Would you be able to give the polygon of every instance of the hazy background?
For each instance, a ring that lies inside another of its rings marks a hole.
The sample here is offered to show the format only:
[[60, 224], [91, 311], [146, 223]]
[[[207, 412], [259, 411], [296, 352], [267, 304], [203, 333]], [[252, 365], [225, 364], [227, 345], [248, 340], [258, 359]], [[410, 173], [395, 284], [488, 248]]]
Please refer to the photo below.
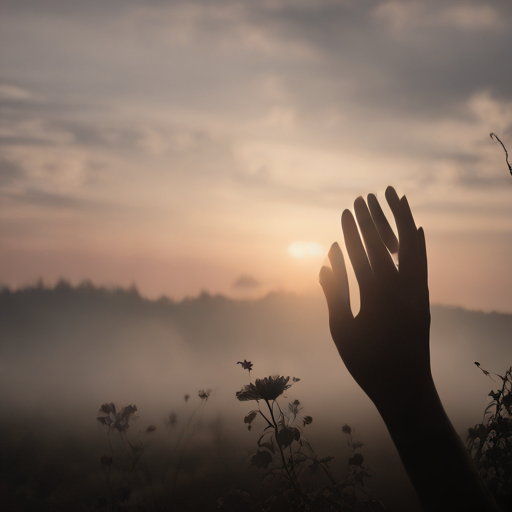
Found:
[[[63, 276], [75, 283], [87, 278], [98, 284], [128, 286], [134, 281], [146, 297], [195, 295], [203, 289], [235, 296], [260, 296], [272, 289], [304, 292], [316, 287], [318, 268], [332, 241], [341, 238], [339, 217], [359, 194], [382, 193], [389, 183], [408, 195], [419, 225], [423, 225], [429, 242], [432, 301], [487, 310], [512, 311], [512, 274], [508, 271], [512, 240], [512, 187], [500, 145], [488, 137], [493, 130], [512, 148], [512, 76], [509, 63], [512, 44], [512, 6], [508, 0], [489, 2], [470, 1], [216, 0], [119, 0], [82, 2], [65, 0], [3, 0], [0, 9], [0, 95], [2, 109], [0, 180], [1, 192], [1, 282], [15, 287], [42, 277], [51, 283]], [[294, 252], [304, 258], [293, 258], [287, 249], [295, 242], [312, 243]]]
[[[0, 5], [0, 287], [9, 287], [0, 293], [0, 402], [3, 409], [0, 438], [4, 455], [0, 473], [0, 491], [7, 485], [22, 496], [39, 496], [65, 510], [81, 496], [92, 496], [104, 483], [99, 457], [105, 452], [106, 432], [95, 419], [97, 408], [106, 401], [139, 406], [138, 429], [154, 423], [156, 440], [171, 409], [186, 418], [185, 392], [197, 403], [198, 389], [214, 389], [204, 413], [204, 429], [193, 447], [198, 461], [187, 469], [190, 481], [213, 485], [212, 496], [230, 486], [260, 482], [254, 475], [240, 483], [243, 463], [254, 449], [259, 427], [248, 433], [241, 419], [251, 407], [234, 399], [248, 376], [236, 362], [245, 359], [255, 362], [254, 377], [283, 374], [302, 378], [288, 393], [290, 400], [299, 398], [315, 421], [308, 429], [320, 455], [334, 454], [340, 471], [347, 466], [341, 424], [353, 425], [374, 476], [371, 483], [393, 510], [413, 510], [413, 493], [378, 414], [342, 365], [328, 333], [326, 310], [316, 277], [331, 243], [341, 239], [340, 216], [359, 194], [383, 193], [389, 183], [408, 196], [418, 224], [426, 229], [433, 309], [432, 364], [442, 399], [460, 434], [480, 420], [494, 383], [474, 366], [474, 360], [493, 373], [503, 373], [512, 362], [510, 339], [512, 303], [512, 183], [501, 146], [488, 135], [494, 131], [512, 150], [512, 5], [510, 1], [224, 0], [87, 0], [3, 0]], [[212, 447], [230, 454], [219, 474]]]

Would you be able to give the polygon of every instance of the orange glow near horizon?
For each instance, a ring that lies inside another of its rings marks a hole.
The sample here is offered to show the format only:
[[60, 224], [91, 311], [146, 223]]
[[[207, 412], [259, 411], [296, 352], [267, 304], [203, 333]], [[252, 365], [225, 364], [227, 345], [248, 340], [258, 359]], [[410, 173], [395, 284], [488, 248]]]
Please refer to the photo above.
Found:
[[296, 241], [291, 244], [288, 248], [288, 253], [293, 257], [299, 259], [310, 257], [314, 257], [325, 256], [325, 252], [323, 248], [316, 242], [310, 242]]
[[[0, 161], [0, 285], [19, 287], [41, 278], [50, 284], [64, 277], [75, 283], [88, 279], [99, 285], [128, 286], [135, 282], [142, 294], [154, 298], [163, 294], [178, 299], [206, 290], [238, 298], [259, 297], [274, 289], [316, 294], [318, 271], [332, 241], [342, 240], [340, 215], [359, 195], [382, 193], [389, 184], [408, 197], [418, 225], [425, 228], [429, 253], [432, 301], [468, 307], [512, 311], [512, 280], [508, 263], [512, 249], [512, 188], [501, 148], [488, 134], [494, 131], [507, 146], [512, 146], [512, 90], [502, 69], [512, 32], [500, 5], [486, 8], [485, 24], [477, 7], [465, 4], [463, 22], [449, 6], [355, 5], [349, 17], [342, 2], [326, 9], [323, 2], [301, 2], [293, 16], [287, 2], [249, 2], [241, 8], [220, 12], [197, 4], [191, 11], [179, 2], [137, 8], [138, 0], [106, 8], [95, 1], [69, 4], [63, 12], [52, 2], [37, 7], [45, 16], [35, 16], [30, 1], [2, 3], [2, 77], [0, 81], [2, 157]], [[319, 22], [307, 28], [301, 21], [313, 14]], [[475, 74], [483, 66], [488, 72]]]

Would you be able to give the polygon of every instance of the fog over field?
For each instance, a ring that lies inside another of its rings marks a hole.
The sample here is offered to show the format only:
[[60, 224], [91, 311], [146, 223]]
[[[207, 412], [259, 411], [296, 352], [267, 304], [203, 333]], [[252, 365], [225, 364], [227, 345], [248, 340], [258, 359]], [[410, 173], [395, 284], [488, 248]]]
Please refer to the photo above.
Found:
[[[195, 479], [218, 483], [204, 494], [215, 499], [234, 486], [257, 492], [261, 475], [246, 465], [247, 456], [256, 451], [256, 441], [264, 428], [263, 421], [256, 419], [250, 432], [242, 420], [255, 403], [237, 401], [234, 393], [249, 381], [249, 375], [237, 362], [246, 359], [254, 363], [252, 378], [274, 375], [294, 376], [301, 379], [278, 400], [284, 406], [298, 398], [314, 422], [304, 430], [319, 456], [335, 455], [333, 465], [341, 479], [346, 472], [348, 452], [341, 426], [347, 423], [355, 429], [355, 437], [362, 441], [365, 460], [373, 475], [367, 482], [391, 510], [412, 510], [415, 498], [381, 419], [372, 404], [345, 369], [328, 332], [326, 307], [320, 294], [307, 296], [273, 293], [259, 300], [234, 300], [207, 294], [177, 302], [165, 299], [155, 301], [142, 298], [136, 290], [102, 289], [86, 283], [75, 288], [63, 282], [51, 289], [40, 285], [16, 291], [3, 290], [0, 296], [0, 397], [2, 409], [2, 450], [9, 454], [0, 473], [8, 484], [25, 489], [39, 482], [47, 467], [70, 467], [63, 474], [90, 474], [72, 481], [81, 488], [67, 487], [68, 498], [61, 487], [64, 478], [56, 476], [46, 487], [55, 487], [51, 503], [64, 503], [98, 491], [103, 477], [99, 458], [107, 449], [106, 427], [95, 420], [100, 404], [113, 401], [118, 407], [136, 403], [139, 417], [132, 425], [132, 435], [153, 425], [158, 428], [147, 440], [148, 452], [161, 453], [166, 431], [164, 424], [170, 412], [176, 412], [180, 428], [197, 406], [198, 426], [183, 458], [188, 463], [181, 489], [187, 494], [186, 483]], [[485, 313], [435, 305], [432, 309], [432, 363], [435, 380], [447, 412], [461, 436], [476, 423], [481, 421], [490, 390], [498, 387], [473, 364], [477, 361], [492, 374], [505, 372], [512, 362], [511, 330], [512, 314]], [[197, 391], [212, 389], [208, 402], [201, 404]], [[219, 472], [219, 452], [226, 458]], [[188, 403], [182, 398], [189, 393]]]
[[[481, 420], [493, 390], [512, 363], [512, 181], [508, 156], [512, 149], [512, 2], [471, 0], [1, 0], [0, 15], [0, 508], [9, 512], [191, 512], [217, 510], [217, 500], [233, 489], [246, 490], [260, 504], [284, 485], [250, 463], [266, 421], [258, 415], [249, 429], [243, 418], [261, 403], [237, 401], [235, 393], [252, 379], [278, 375], [300, 379], [278, 399], [284, 412], [297, 399], [313, 423], [299, 426], [319, 457], [335, 456], [329, 463], [337, 482], [349, 480], [351, 451], [342, 425], [348, 425], [365, 461], [358, 466], [372, 473], [364, 482], [391, 511], [417, 512], [420, 508], [381, 417], [345, 368], [330, 337], [325, 300], [318, 282], [319, 269], [335, 240], [349, 261], [339, 217], [359, 198], [375, 194], [392, 226], [396, 227], [384, 193], [390, 184], [411, 206], [417, 228], [425, 228], [432, 320], [431, 352], [434, 377], [443, 403], [460, 436]], [[124, 436], [96, 420], [104, 403], [138, 408]], [[351, 302], [357, 308], [359, 287], [351, 265], [347, 265]], [[318, 490], [329, 483], [311, 471], [306, 476]], [[252, 361], [251, 375], [237, 362]]]

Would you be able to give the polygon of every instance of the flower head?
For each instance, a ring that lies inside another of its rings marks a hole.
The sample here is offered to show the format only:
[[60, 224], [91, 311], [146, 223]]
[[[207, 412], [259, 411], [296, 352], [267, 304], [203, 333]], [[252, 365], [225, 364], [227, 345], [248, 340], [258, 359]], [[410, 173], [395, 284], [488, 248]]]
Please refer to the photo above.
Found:
[[249, 373], [252, 369], [253, 365], [254, 364], [250, 362], [245, 359], [243, 360], [245, 361], [241, 362], [240, 361], [236, 364], [241, 364], [243, 369], [245, 369], [249, 371]]
[[96, 419], [104, 425], [107, 425], [111, 429], [116, 429], [121, 432], [123, 432], [127, 430], [129, 426], [129, 421], [137, 417], [135, 414], [137, 410], [136, 405], [129, 405], [122, 408], [120, 412], [117, 412], [114, 403], [104, 403], [100, 408], [99, 415]]
[[174, 428], [176, 425], [177, 419], [178, 417], [176, 413], [174, 412], [170, 412], [167, 419], [165, 423], [167, 428]]
[[348, 424], [344, 424], [342, 427], [342, 432], [349, 435], [352, 433], [352, 429]]
[[262, 399], [267, 401], [274, 400], [284, 393], [283, 392], [291, 387], [291, 384], [287, 384], [291, 377], [277, 376], [269, 376], [268, 378], [260, 379], [256, 379], [255, 383], [251, 383], [245, 386], [239, 391], [236, 394], [237, 399], [241, 401], [259, 400]]
[[209, 390], [199, 390], [198, 393], [199, 398], [206, 401], [209, 397], [213, 390], [211, 389], [207, 389]]

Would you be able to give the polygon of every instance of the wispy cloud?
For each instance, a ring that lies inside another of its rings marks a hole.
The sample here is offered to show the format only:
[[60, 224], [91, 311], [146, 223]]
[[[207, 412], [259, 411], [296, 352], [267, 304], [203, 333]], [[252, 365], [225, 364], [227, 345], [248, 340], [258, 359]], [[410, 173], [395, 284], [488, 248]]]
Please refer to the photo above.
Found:
[[92, 201], [68, 195], [52, 193], [41, 190], [33, 189], [28, 189], [13, 193], [8, 193], [3, 196], [12, 201], [30, 204], [33, 206], [53, 209], [66, 210], [80, 210], [85, 209], [96, 210], [104, 206], [95, 201]]
[[[117, 211], [115, 231], [145, 240], [149, 251], [167, 241], [169, 252], [196, 254], [205, 236], [221, 240], [227, 254], [240, 254], [259, 262], [258, 252], [269, 244], [287, 248], [292, 231], [298, 239], [315, 239], [313, 224], [350, 206], [355, 195], [381, 190], [391, 183], [412, 195], [411, 200], [422, 206], [430, 231], [465, 222], [459, 204], [471, 204], [480, 212], [491, 194], [496, 207], [491, 217], [506, 231], [500, 208], [507, 210], [506, 184], [502, 179], [502, 156], [487, 136], [494, 130], [506, 144], [512, 137], [512, 84], [508, 65], [512, 36], [512, 5], [505, 0], [484, 4], [476, 0], [351, 2], [336, 0], [265, 0], [205, 2], [201, 0], [127, 0], [72, 2], [61, 0], [2, 1], [2, 80], [0, 84], [2, 161], [0, 179], [9, 234], [22, 214], [27, 223], [29, 215], [19, 209], [22, 202], [45, 211], [67, 207], [92, 227], [94, 204], [111, 205], [104, 222], [107, 226]], [[268, 267], [257, 271], [263, 282], [282, 282]], [[435, 204], [454, 203], [441, 223]], [[221, 265], [221, 250], [211, 253], [212, 265]], [[165, 219], [172, 217], [177, 222], [164, 229]], [[327, 236], [325, 226], [320, 226], [318, 237]], [[241, 263], [230, 275], [244, 273]], [[296, 282], [291, 270], [284, 282]]]

